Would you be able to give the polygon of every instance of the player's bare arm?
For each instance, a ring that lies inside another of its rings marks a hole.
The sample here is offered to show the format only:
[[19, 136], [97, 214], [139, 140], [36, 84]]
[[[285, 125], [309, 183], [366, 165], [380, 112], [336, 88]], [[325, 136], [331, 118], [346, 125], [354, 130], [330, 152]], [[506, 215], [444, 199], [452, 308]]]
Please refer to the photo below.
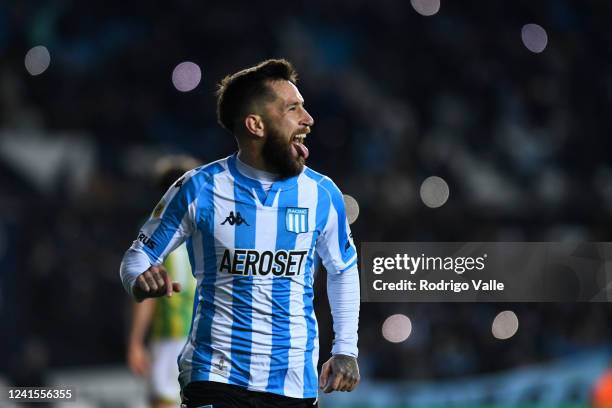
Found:
[[150, 370], [150, 357], [147, 349], [145, 343], [146, 334], [153, 316], [155, 309], [155, 301], [151, 299], [138, 303], [134, 303], [133, 308], [132, 319], [128, 341], [127, 356], [128, 365], [134, 374], [141, 376], [145, 376], [149, 374]]
[[329, 393], [333, 391], [350, 391], [354, 390], [360, 381], [360, 377], [357, 359], [355, 357], [337, 354], [331, 357], [327, 362], [323, 364], [319, 384], [320, 388], [326, 393]]
[[140, 301], [146, 298], [152, 298], [166, 296], [171, 297], [174, 292], [180, 292], [181, 288], [180, 284], [177, 282], [172, 282], [167, 272], [163, 266], [159, 265], [153, 265], [140, 275], [136, 279], [133, 289], [133, 294], [137, 301]]

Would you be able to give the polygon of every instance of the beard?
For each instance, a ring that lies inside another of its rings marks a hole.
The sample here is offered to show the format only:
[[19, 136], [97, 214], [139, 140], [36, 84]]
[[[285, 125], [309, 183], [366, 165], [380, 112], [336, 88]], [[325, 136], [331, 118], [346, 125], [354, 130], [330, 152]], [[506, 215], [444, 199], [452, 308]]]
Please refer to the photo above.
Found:
[[268, 135], [262, 150], [262, 155], [267, 164], [271, 166], [281, 179], [285, 179], [299, 175], [303, 170], [305, 163], [305, 158], [298, 154], [297, 157], [293, 157], [293, 149], [291, 140], [287, 140], [278, 130], [269, 124], [266, 124], [268, 129]]

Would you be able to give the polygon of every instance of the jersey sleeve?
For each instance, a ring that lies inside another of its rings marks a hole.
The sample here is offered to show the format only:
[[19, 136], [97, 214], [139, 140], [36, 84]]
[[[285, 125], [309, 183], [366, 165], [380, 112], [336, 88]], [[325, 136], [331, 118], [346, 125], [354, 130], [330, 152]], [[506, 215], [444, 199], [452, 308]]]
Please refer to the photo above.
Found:
[[134, 282], [139, 275], [147, 270], [152, 265], [161, 264], [167, 255], [180, 245], [194, 232], [197, 225], [197, 198], [200, 188], [199, 184], [193, 176], [198, 169], [194, 169], [181, 177], [169, 188], [155, 208], [147, 221], [142, 227], [123, 259], [120, 272], [125, 289], [131, 294]]
[[[323, 228], [316, 244], [316, 250], [328, 272], [341, 273], [356, 265], [357, 263], [357, 254], [346, 215], [344, 202], [342, 194], [338, 188], [328, 177], [321, 181], [321, 185], [327, 193], [327, 197], [329, 208]], [[318, 203], [321, 205], [326, 203]]]

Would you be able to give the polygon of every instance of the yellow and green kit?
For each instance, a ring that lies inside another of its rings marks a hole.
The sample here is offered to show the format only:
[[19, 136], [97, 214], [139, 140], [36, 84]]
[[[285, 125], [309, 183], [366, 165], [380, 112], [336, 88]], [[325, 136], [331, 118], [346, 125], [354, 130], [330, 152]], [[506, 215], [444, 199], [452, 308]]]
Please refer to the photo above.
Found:
[[167, 256], [163, 265], [167, 271], [172, 281], [180, 282], [182, 288], [179, 293], [174, 293], [172, 297], [161, 297], [156, 299], [156, 305], [152, 323], [151, 333], [152, 339], [177, 339], [187, 337], [190, 329], [192, 314], [194, 293], [196, 285], [196, 281], [192, 275], [191, 268], [185, 244], [182, 244]]

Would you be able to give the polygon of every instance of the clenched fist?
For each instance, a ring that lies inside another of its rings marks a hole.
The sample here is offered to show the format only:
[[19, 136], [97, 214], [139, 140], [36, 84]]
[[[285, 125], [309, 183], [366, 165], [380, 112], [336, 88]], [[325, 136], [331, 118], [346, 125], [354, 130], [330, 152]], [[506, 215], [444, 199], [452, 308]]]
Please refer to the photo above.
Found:
[[329, 393], [333, 391], [352, 391], [358, 384], [360, 380], [359, 370], [356, 358], [349, 356], [337, 354], [331, 357], [328, 361], [323, 364], [319, 382], [319, 386], [325, 393]]
[[181, 288], [180, 284], [177, 282], [172, 282], [164, 267], [160, 265], [153, 265], [146, 271], [139, 275], [134, 284], [133, 293], [136, 299], [140, 301], [146, 298], [149, 298], [165, 296], [171, 297], [174, 292], [180, 292]]

